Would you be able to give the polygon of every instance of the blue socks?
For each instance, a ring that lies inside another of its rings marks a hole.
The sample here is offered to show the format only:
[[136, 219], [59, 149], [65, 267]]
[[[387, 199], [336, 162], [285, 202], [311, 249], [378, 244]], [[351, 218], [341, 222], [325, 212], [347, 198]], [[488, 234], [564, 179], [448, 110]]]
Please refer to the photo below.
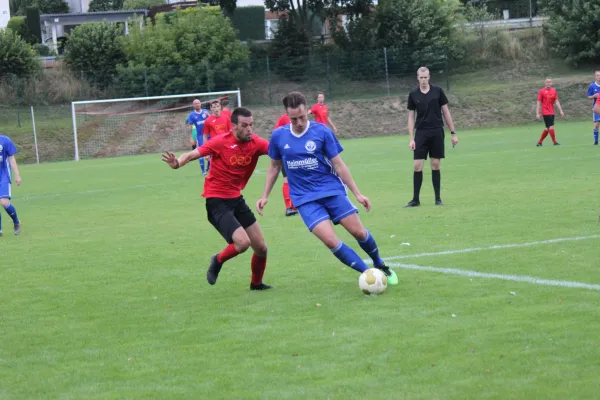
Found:
[[8, 214], [12, 219], [14, 224], [19, 224], [19, 220], [16, 211], [13, 205], [9, 203], [9, 205], [5, 207], [5, 209]]
[[368, 267], [355, 251], [341, 241], [335, 248], [331, 249], [332, 253], [343, 263], [359, 272], [363, 272], [368, 269]]
[[599, 136], [599, 132], [598, 130], [594, 130], [593, 132], [594, 138], [594, 143], [598, 143]]
[[380, 267], [384, 265], [384, 262], [379, 255], [378, 247], [373, 237], [367, 229], [367, 237], [362, 241], [358, 241], [361, 248], [370, 256], [373, 261], [375, 267]]
[[204, 157], [201, 157], [199, 160], [200, 167], [203, 174], [205, 173], [205, 162]]

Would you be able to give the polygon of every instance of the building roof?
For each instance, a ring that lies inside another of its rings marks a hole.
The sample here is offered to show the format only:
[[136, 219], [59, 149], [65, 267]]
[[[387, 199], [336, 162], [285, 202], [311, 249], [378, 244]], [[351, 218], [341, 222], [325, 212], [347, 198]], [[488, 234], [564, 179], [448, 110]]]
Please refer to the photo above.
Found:
[[48, 17], [63, 17], [86, 16], [99, 16], [103, 15], [136, 14], [142, 14], [146, 15], [149, 10], [143, 9], [136, 9], [134, 10], [122, 10], [100, 11], [96, 12], [76, 13], [65, 13], [45, 14], [41, 14], [39, 18]]

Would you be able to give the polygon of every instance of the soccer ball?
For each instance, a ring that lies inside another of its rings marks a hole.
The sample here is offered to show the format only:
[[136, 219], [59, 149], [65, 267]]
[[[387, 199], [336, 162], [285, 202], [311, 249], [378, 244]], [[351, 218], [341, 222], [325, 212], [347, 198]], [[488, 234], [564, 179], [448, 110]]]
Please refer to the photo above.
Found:
[[381, 270], [374, 268], [369, 268], [360, 275], [359, 280], [359, 287], [363, 293], [367, 295], [376, 294], [381, 294], [386, 290], [387, 286], [387, 277]]

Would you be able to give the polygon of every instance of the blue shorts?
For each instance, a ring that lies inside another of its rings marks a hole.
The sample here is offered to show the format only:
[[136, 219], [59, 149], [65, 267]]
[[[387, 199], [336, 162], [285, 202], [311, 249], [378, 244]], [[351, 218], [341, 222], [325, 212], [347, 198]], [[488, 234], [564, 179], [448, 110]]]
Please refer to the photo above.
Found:
[[4, 198], [11, 199], [11, 183], [7, 182], [0, 182], [0, 198]]
[[600, 115], [594, 112], [593, 113], [593, 122], [600, 122]]
[[337, 224], [344, 218], [355, 213], [358, 213], [358, 209], [353, 205], [347, 196], [338, 195], [327, 197], [307, 203], [301, 205], [297, 207], [300, 214], [309, 231], [312, 231], [315, 226], [321, 222], [326, 220], [330, 220], [335, 224]]

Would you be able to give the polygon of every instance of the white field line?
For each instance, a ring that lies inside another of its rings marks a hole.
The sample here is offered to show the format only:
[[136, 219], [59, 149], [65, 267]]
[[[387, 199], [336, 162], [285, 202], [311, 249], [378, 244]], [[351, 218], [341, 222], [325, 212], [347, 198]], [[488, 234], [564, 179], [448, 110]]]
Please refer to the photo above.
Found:
[[[384, 261], [386, 261], [425, 257], [432, 256], [449, 255], [474, 252], [483, 251], [526, 247], [549, 244], [595, 239], [600, 239], [600, 235], [592, 235], [588, 236], [584, 236], [560, 238], [545, 240], [523, 243], [518, 243], [498, 245], [483, 247], [478, 247], [444, 251], [436, 252], [431, 252], [412, 254], [400, 255], [383, 258]], [[365, 260], [365, 263], [372, 264], [372, 260]]]
[[[107, 193], [131, 190], [134, 189], [145, 189], [155, 187], [164, 187], [177, 185], [181, 185], [181, 181], [172, 181], [170, 182], [159, 183], [153, 184], [146, 184], [108, 188], [97, 189], [85, 191], [71, 192], [66, 192], [49, 194], [33, 195], [29, 195], [19, 198], [20, 202], [40, 199], [44, 199], [68, 196], [75, 196], [92, 194], [101, 193]], [[201, 185], [199, 187], [201, 190]]]
[[447, 268], [442, 268], [427, 266], [423, 266], [411, 264], [387, 263], [389, 267], [415, 270], [471, 277], [497, 279], [516, 282], [520, 282], [539, 285], [584, 289], [600, 291], [600, 284], [593, 284], [561, 280], [552, 280], [529, 276], [513, 275], [508, 275], [493, 273], [489, 273], [466, 270]]

